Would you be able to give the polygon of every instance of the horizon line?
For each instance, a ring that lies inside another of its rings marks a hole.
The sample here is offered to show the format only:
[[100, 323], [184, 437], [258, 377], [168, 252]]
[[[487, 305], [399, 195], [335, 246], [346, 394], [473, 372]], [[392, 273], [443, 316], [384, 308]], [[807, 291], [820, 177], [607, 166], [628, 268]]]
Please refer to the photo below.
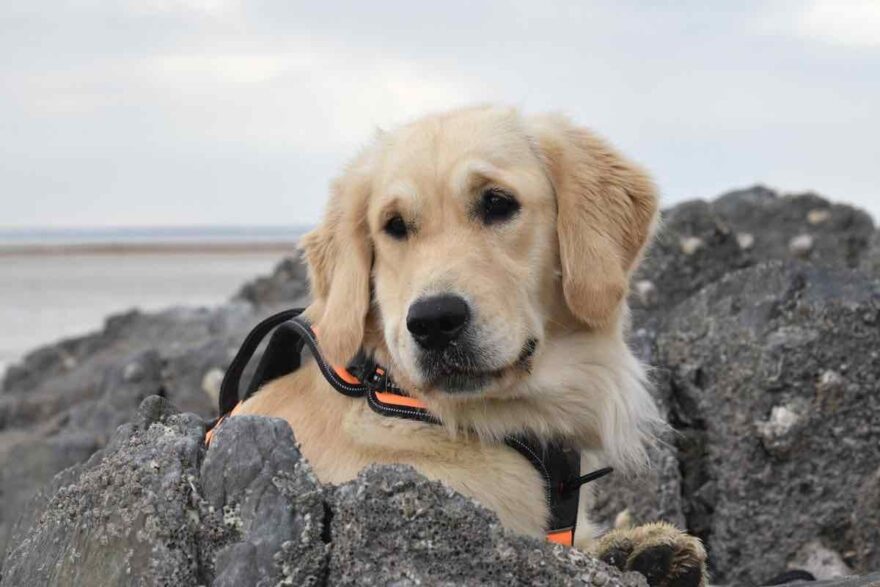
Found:
[[278, 230], [301, 229], [313, 227], [314, 223], [299, 223], [295, 224], [148, 224], [140, 225], [134, 224], [82, 225], [0, 225], [0, 233], [9, 233], [43, 231], [73, 232], [94, 231], [160, 230], [165, 231], [190, 230], [251, 230], [255, 229], [262, 230], [271, 229]]

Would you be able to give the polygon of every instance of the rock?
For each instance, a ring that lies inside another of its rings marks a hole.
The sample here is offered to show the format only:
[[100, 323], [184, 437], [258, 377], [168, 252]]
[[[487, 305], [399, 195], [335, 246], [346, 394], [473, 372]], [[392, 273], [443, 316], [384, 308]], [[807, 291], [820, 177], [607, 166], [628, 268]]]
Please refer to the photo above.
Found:
[[789, 242], [788, 248], [792, 256], [799, 258], [807, 258], [812, 251], [815, 243], [813, 237], [808, 234], [802, 234], [792, 238]]
[[218, 403], [220, 392], [222, 381], [224, 377], [224, 370], [214, 367], [205, 372], [201, 382], [201, 389], [206, 393], [213, 403]]
[[610, 573], [610, 568], [582, 552], [511, 534], [503, 530], [494, 515], [484, 508], [437, 482], [428, 481], [406, 466], [370, 467], [360, 475], [357, 481], [340, 487], [334, 492], [333, 518], [330, 530], [332, 549], [328, 584], [375, 584], [509, 585], [514, 584], [573, 585], [638, 585], [645, 581], [639, 575]]
[[705, 244], [702, 238], [691, 236], [686, 237], [682, 237], [679, 242], [679, 246], [682, 253], [687, 256], [690, 256], [694, 254], [699, 250], [704, 247]]
[[134, 382], [138, 381], [143, 377], [144, 371], [143, 367], [136, 361], [125, 366], [122, 375], [123, 380], [127, 382]]
[[810, 573], [818, 580], [824, 580], [848, 576], [852, 574], [851, 570], [846, 564], [839, 553], [827, 547], [820, 540], [811, 540], [802, 546], [795, 554], [789, 564], [790, 568], [802, 569]]
[[643, 307], [652, 307], [656, 302], [656, 287], [650, 280], [639, 280], [634, 285], [634, 291]]
[[876, 587], [880, 586], [880, 572], [862, 576], [854, 576], [814, 582], [804, 582], [788, 583], [786, 587]]
[[272, 306], [283, 304], [291, 306], [304, 306], [308, 297], [307, 266], [297, 257], [291, 257], [283, 260], [275, 269], [271, 275], [259, 278], [243, 286], [233, 299], [246, 301], [256, 306]]
[[731, 270], [754, 264], [751, 252], [742, 248], [734, 234], [721, 216], [714, 212], [711, 204], [701, 201], [684, 202], [663, 212], [663, 221], [654, 243], [649, 249], [640, 268], [636, 273], [635, 282], [650, 281], [655, 287], [650, 306], [644, 305], [638, 295], [631, 296], [631, 304], [635, 310], [634, 323], [638, 326], [643, 326], [666, 313], [674, 306], [704, 286], [715, 281]]
[[873, 235], [869, 247], [860, 264], [860, 268], [866, 272], [880, 278], [880, 230], [876, 230]]
[[[854, 519], [861, 488], [873, 487], [870, 480], [880, 466], [880, 369], [869, 357], [880, 346], [880, 283], [846, 270], [822, 269], [804, 265], [762, 265], [731, 274], [694, 296], [671, 313], [656, 341], [657, 361], [671, 375], [670, 421], [678, 430], [684, 513], [688, 528], [708, 542], [714, 579], [719, 582], [757, 583], [782, 571], [791, 557], [806, 544], [820, 539], [826, 548], [840, 552], [857, 573], [878, 569], [876, 542], [867, 542], [862, 521]], [[688, 458], [686, 446], [696, 437], [701, 449]], [[871, 489], [861, 489], [862, 502], [871, 503]]]
[[803, 429], [803, 425], [806, 421], [804, 415], [810, 407], [804, 401], [793, 401], [788, 404], [775, 406], [771, 408], [769, 419], [754, 423], [762, 444], [769, 453], [779, 456], [791, 449], [798, 439], [798, 432]]
[[831, 218], [831, 214], [830, 210], [817, 208], [809, 211], [807, 215], [807, 222], [812, 225], [817, 225], [821, 224], [825, 222]]
[[744, 232], [742, 233], [737, 233], [736, 237], [738, 246], [743, 250], [747, 250], [751, 249], [754, 245], [755, 240], [753, 234]]
[[880, 467], [874, 473], [864, 480], [857, 488], [855, 506], [850, 517], [851, 537], [850, 541], [853, 545], [852, 559], [854, 560], [854, 566], [859, 569], [880, 569]]
[[880, 258], [880, 248], [871, 218], [866, 212], [844, 205], [833, 204], [814, 194], [782, 196], [764, 187], [756, 187], [726, 193], [713, 202], [695, 201], [685, 202], [663, 212], [663, 221], [655, 242], [649, 250], [635, 280], [651, 281], [657, 287], [650, 304], [643, 304], [637, 292], [632, 297], [636, 325], [641, 326], [666, 314], [672, 307], [729, 272], [767, 261], [806, 257], [818, 265], [875, 268], [875, 274], [880, 275], [880, 262], [869, 261], [870, 257]]
[[203, 445], [204, 426], [198, 416], [177, 413], [165, 400], [155, 397], [144, 400], [136, 422], [121, 427], [111, 443], [85, 463], [60, 474], [47, 494], [34, 499], [28, 521], [17, 528], [15, 543], [4, 564], [3, 585], [68, 584], [99, 585], [138, 584], [288, 585], [387, 584], [506, 585], [513, 584], [645, 586], [644, 578], [636, 574], [624, 574], [579, 551], [507, 533], [489, 510], [404, 466], [372, 467], [356, 480], [331, 490], [321, 487], [300, 455], [288, 425], [281, 420], [259, 417], [233, 417], [218, 429], [206, 454]]
[[[232, 418], [214, 436], [211, 448], [204, 454], [204, 423], [193, 414], [179, 414], [159, 397], [145, 399], [137, 422], [121, 427], [113, 442], [56, 486], [50, 499], [35, 499], [31, 524], [21, 524], [6, 560], [2, 585], [48, 584], [173, 584], [258, 585], [288, 581], [292, 584], [321, 584], [325, 575], [328, 547], [323, 539], [325, 508], [323, 491], [300, 456], [289, 427], [281, 420], [253, 417]], [[296, 562], [294, 567], [280, 565], [281, 560]]]
[[204, 581], [198, 563], [202, 556], [198, 536], [209, 524], [201, 518], [196, 504], [199, 498], [194, 482], [198, 477], [198, 464], [203, 425], [197, 417], [190, 415], [164, 415], [157, 420], [123, 428], [111, 447], [89, 460], [72, 483], [58, 488], [30, 530], [22, 533], [7, 554], [1, 585], [102, 585], [138, 583], [145, 584], [198, 584]]
[[276, 584], [281, 581], [296, 585], [321, 583], [326, 573], [328, 546], [324, 541], [325, 509], [322, 489], [298, 450], [289, 426], [282, 420], [250, 416], [232, 418], [217, 430], [201, 468], [201, 480], [206, 501], [213, 512], [222, 512], [225, 526], [236, 529], [236, 540], [219, 549], [213, 573], [216, 585], [239, 585]]
[[[155, 351], [145, 351], [119, 362], [117, 367], [108, 368], [91, 382], [94, 387], [68, 387], [69, 396], [62, 395], [50, 387], [38, 387], [20, 397], [6, 393], [0, 400], [4, 413], [4, 426], [0, 433], [3, 449], [0, 453], [0, 487], [2, 491], [4, 506], [0, 515], [0, 548], [5, 549], [8, 533], [24, 505], [42, 485], [50, 481], [56, 473], [72, 465], [85, 461], [94, 452], [107, 444], [116, 428], [130, 418], [145, 397], [162, 392], [162, 361]], [[126, 378], [132, 371], [125, 367], [138, 364], [138, 378]]]
[[657, 400], [677, 433], [653, 450], [654, 469], [632, 480], [613, 476], [596, 482], [597, 498], [593, 508], [596, 519], [610, 526], [622, 511], [636, 524], [662, 519], [670, 521], [707, 540], [714, 581], [757, 584], [780, 573], [803, 545], [818, 539], [842, 556], [844, 563], [860, 573], [880, 569], [879, 545], [880, 475], [878, 471], [880, 436], [880, 373], [877, 350], [880, 346], [880, 281], [846, 270], [774, 263], [749, 268], [723, 276], [673, 310], [633, 330], [629, 340], [640, 359], [651, 365]]
[[0, 399], [0, 491], [5, 505], [0, 510], [0, 552], [5, 551], [8, 535], [22, 504], [62, 469], [83, 461], [106, 444], [120, 424], [132, 418], [142, 398], [155, 394], [162, 395], [181, 408], [207, 418], [215, 417], [217, 401], [211, 394], [218, 389], [222, 373], [252, 325], [275, 310], [304, 304], [301, 294], [307, 286], [300, 280], [296, 285], [283, 277], [294, 280], [303, 273], [296, 262], [283, 260], [271, 278], [257, 281], [263, 285], [245, 286], [244, 291], [261, 292], [252, 303], [243, 298], [212, 309], [175, 308], [155, 313], [133, 311], [108, 318], [102, 331], [44, 347], [28, 354], [20, 364], [11, 366], [4, 377]]
[[864, 254], [874, 230], [872, 219], [866, 212], [843, 204], [834, 204], [815, 194], [809, 193], [779, 196], [776, 192], [760, 186], [734, 191], [721, 196], [711, 204], [712, 209], [733, 231], [748, 231], [755, 235], [755, 262], [790, 259], [788, 247], [792, 240], [802, 235], [809, 235], [812, 241], [811, 259], [820, 265], [856, 267]]

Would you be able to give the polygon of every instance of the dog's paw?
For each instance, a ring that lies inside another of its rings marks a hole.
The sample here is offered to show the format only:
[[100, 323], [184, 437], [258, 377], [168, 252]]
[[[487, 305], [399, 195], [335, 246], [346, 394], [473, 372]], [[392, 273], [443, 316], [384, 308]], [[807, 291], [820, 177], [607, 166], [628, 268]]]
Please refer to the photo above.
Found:
[[634, 571], [643, 574], [651, 587], [704, 587], [707, 583], [706, 558], [705, 550], [700, 540], [681, 531], [668, 523], [659, 522], [633, 528], [613, 530], [599, 540], [595, 549], [596, 555], [605, 562], [623, 571]]

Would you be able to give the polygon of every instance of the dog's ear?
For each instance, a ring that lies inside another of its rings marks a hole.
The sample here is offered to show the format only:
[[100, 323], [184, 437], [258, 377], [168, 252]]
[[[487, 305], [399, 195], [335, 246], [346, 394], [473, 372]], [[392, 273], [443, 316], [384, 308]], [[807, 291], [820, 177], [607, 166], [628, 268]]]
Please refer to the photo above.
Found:
[[528, 119], [528, 127], [543, 160], [557, 197], [557, 228], [564, 297], [569, 308], [578, 319], [591, 327], [603, 328], [615, 317], [628, 290], [629, 277], [639, 260], [642, 251], [653, 231], [657, 215], [657, 199], [654, 185], [646, 173], [588, 130], [574, 126], [567, 118], [557, 115], [547, 115]]
[[373, 253], [368, 231], [366, 210], [372, 182], [372, 159], [369, 153], [364, 153], [353, 162], [341, 176], [333, 182], [330, 199], [324, 218], [319, 226], [302, 237], [299, 244], [308, 265], [313, 300], [306, 313], [317, 333], [323, 354], [330, 363], [343, 365], [355, 355], [362, 343], [366, 320], [370, 305], [370, 277]]

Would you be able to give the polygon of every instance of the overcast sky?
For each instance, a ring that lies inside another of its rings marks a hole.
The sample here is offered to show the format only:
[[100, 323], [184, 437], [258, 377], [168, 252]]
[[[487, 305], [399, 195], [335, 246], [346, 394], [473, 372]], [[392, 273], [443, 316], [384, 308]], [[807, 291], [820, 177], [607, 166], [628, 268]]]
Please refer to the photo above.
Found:
[[431, 111], [465, 103], [497, 101], [520, 106], [528, 112], [560, 110], [600, 132], [655, 173], [666, 205], [760, 182], [787, 192], [808, 190], [865, 207], [880, 219], [880, 0], [566, 2], [449, 0], [443, 2], [192, 0], [1, 0], [0, 21], [0, 226], [71, 226], [314, 223], [323, 208], [328, 180], [374, 131]]

